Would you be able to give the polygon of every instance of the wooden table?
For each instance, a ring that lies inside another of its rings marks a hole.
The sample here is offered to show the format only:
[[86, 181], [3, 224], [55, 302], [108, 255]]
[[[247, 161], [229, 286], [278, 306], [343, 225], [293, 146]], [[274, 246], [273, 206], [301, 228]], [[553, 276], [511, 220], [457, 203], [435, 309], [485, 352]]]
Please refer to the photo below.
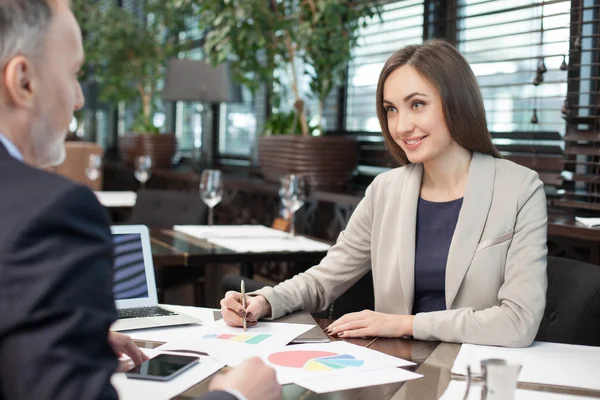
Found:
[[204, 239], [200, 239], [174, 230], [151, 228], [151, 235], [152, 253], [155, 266], [203, 266], [208, 264], [237, 263], [245, 265], [246, 269], [242, 275], [251, 277], [253, 271], [250, 267], [252, 263], [259, 262], [286, 261], [318, 263], [326, 255], [326, 251], [294, 252], [240, 252], [218, 246]]
[[[322, 394], [315, 393], [294, 384], [283, 386], [283, 399], [351, 400], [435, 400], [442, 396], [452, 378], [451, 370], [460, 349], [460, 344], [422, 341], [409, 339], [372, 338], [364, 339], [343, 339], [332, 337], [333, 341], [344, 341], [408, 360], [413, 361], [416, 365], [407, 369], [423, 374], [423, 378], [409, 381], [334, 392]], [[591, 399], [600, 399], [600, 391], [524, 383], [519, 383], [517, 387], [524, 389], [563, 394], [586, 396]], [[198, 399], [209, 390], [210, 377], [175, 398], [175, 400], [189, 400]], [[318, 318], [317, 323], [324, 328], [334, 321]], [[141, 347], [154, 347], [161, 343], [155, 342], [146, 342], [147, 346]], [[141, 345], [145, 342], [135, 342]], [[463, 377], [454, 377], [459, 380]]]

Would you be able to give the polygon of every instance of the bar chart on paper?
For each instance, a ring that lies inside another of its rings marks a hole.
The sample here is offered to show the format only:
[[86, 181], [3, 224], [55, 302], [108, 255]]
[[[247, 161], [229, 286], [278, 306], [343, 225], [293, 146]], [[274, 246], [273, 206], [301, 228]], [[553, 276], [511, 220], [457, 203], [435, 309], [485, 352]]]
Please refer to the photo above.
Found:
[[255, 345], [259, 344], [268, 339], [273, 335], [269, 334], [254, 334], [256, 335], [244, 334], [235, 335], [231, 334], [207, 334], [202, 337], [204, 339], [216, 339], [242, 343]]
[[272, 354], [268, 357], [268, 361], [275, 365], [285, 367], [299, 368], [308, 371], [330, 371], [342, 369], [350, 367], [359, 367], [364, 364], [364, 360], [360, 360], [353, 356], [348, 354], [341, 354], [323, 351], [285, 351]]

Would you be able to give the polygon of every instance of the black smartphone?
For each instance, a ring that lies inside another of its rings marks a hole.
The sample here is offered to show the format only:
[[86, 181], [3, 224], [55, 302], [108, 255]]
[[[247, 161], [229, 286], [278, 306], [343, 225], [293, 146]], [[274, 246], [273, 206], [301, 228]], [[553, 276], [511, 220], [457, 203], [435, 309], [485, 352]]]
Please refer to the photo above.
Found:
[[139, 379], [144, 379], [162, 381], [167, 381], [193, 366], [199, 361], [199, 357], [167, 354], [161, 354], [153, 358], [144, 362], [125, 373], [128, 378]]

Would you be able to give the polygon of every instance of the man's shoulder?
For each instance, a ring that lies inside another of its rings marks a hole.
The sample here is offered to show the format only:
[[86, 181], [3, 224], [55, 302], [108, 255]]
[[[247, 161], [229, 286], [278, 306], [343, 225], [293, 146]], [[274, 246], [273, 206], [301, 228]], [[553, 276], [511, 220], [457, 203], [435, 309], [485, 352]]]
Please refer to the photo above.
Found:
[[2, 194], [0, 202], [0, 214], [3, 215], [4, 227], [11, 230], [20, 225], [43, 214], [54, 213], [63, 214], [67, 218], [74, 218], [78, 215], [85, 215], [93, 219], [95, 215], [108, 223], [105, 212], [90, 189], [57, 174], [37, 169], [17, 161], [0, 166], [0, 190]]

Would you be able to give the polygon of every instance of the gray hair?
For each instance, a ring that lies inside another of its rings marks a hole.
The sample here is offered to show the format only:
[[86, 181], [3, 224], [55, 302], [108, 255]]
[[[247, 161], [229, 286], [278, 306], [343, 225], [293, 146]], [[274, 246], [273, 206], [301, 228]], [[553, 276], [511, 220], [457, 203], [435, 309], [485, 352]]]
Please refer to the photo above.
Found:
[[14, 57], [20, 54], [32, 58], [38, 56], [42, 47], [44, 36], [50, 25], [52, 17], [52, 10], [47, 0], [0, 0], [0, 68], [2, 68]]

